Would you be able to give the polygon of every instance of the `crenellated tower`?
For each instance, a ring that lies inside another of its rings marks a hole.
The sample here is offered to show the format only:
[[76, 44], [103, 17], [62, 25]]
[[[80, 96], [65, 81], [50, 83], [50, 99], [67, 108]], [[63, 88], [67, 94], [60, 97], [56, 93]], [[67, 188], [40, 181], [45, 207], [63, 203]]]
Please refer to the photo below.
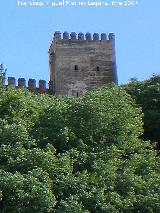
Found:
[[101, 86], [109, 83], [113, 82], [117, 84], [116, 56], [115, 51], [115, 37], [113, 33], [110, 33], [108, 36], [104, 33], [99, 34], [95, 32], [92, 36], [90, 32], [85, 34], [81, 33], [78, 33], [78, 36], [75, 32], [71, 32], [70, 35], [66, 32], [63, 33], [63, 35], [58, 31], [54, 33], [54, 37], [49, 50], [50, 81], [50, 87], [55, 95], [70, 95], [77, 96], [83, 95], [87, 91]]

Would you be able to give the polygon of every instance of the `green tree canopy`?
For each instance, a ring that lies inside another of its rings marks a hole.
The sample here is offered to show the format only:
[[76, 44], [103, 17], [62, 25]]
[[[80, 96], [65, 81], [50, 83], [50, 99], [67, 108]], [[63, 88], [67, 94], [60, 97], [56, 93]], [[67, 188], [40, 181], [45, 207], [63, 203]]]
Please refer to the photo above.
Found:
[[0, 97], [0, 212], [5, 213], [55, 212], [59, 213], [64, 212], [92, 213], [145, 212], [160, 212], [160, 160], [156, 151], [149, 141], [144, 141], [139, 138], [143, 132], [142, 114], [141, 110], [126, 92], [122, 88], [112, 85], [88, 93], [84, 96], [77, 99], [66, 97], [53, 97], [45, 95], [34, 95], [27, 91], [23, 90], [16, 90], [9, 88], [3, 91]]

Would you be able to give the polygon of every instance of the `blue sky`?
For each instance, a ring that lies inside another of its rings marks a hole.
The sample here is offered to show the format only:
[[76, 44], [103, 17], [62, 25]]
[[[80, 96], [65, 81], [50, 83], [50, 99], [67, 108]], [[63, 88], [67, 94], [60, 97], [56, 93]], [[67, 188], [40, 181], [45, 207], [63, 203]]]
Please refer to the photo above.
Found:
[[[86, 6], [88, 7], [68, 6], [52, 7], [51, 5], [37, 6], [18, 6], [17, 1], [15, 0], [1, 0], [0, 5], [0, 63], [3, 63], [7, 68], [7, 76], [13, 76], [17, 78], [24, 77], [28, 80], [30, 78], [49, 80], [48, 51], [54, 32], [58, 30], [62, 32], [64, 31], [85, 32], [97, 33], [106, 32], [107, 34], [114, 31], [116, 38], [117, 71], [118, 73], [119, 84], [127, 83], [131, 77], [136, 77], [140, 80], [146, 79], [152, 76], [152, 74], [160, 74], [160, 0], [138, 0], [138, 4], [134, 6], [105, 6], [96, 7]], [[105, 0], [111, 4], [112, 0]], [[121, 0], [121, 1], [115, 0], [117, 2], [128, 2]], [[55, 0], [49, 0], [50, 4]], [[33, 2], [33, 0], [28, 0], [28, 2]], [[46, 0], [41, 0], [41, 2], [46, 2]], [[97, 0], [89, 0], [93, 2]], [[135, 1], [127, 1], [130, 2], [137, 2]], [[25, 2], [24, 0], [20, 2]]]

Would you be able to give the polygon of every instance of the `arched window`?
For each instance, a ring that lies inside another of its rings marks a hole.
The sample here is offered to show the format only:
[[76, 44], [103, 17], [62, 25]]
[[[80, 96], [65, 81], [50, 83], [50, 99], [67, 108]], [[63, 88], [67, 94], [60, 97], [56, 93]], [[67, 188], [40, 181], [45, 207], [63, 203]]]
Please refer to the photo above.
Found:
[[98, 65], [96, 68], [96, 71], [100, 71], [100, 67]]
[[78, 65], [75, 65], [74, 68], [75, 71], [79, 70], [78, 69]]

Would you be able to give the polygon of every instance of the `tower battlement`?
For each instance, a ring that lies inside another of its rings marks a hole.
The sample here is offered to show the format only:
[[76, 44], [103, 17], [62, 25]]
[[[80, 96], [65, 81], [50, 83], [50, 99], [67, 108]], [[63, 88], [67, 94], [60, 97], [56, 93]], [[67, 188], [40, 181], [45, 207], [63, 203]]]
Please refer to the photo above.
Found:
[[51, 44], [50, 48], [56, 39], [56, 41], [64, 41], [66, 42], [69, 41], [86, 42], [84, 41], [89, 42], [87, 41], [92, 42], [98, 41], [101, 42], [108, 41], [109, 43], [109, 41], [113, 42], [115, 40], [115, 36], [114, 33], [109, 33], [108, 35], [105, 33], [100, 33], [102, 34], [96, 33], [94, 33], [92, 34], [88, 32], [86, 33], [79, 32], [78, 34], [75, 32], [73, 32], [69, 33], [65, 31], [66, 32], [61, 33], [60, 31], [56, 31], [54, 34], [53, 39], [51, 43]]
[[75, 32], [71, 32], [70, 34], [67, 32], [66, 31], [62, 33], [60, 31], [56, 31], [53, 38], [55, 39], [62, 40], [60, 39], [67, 40], [78, 40], [83, 41], [81, 40], [94, 41], [101, 40], [101, 41], [113, 39], [114, 38], [114, 34], [109, 32], [108, 37], [106, 33], [100, 33], [102, 34], [96, 33], [95, 32], [92, 36], [92, 34], [88, 32], [86, 33], [79, 32], [78, 34]]

